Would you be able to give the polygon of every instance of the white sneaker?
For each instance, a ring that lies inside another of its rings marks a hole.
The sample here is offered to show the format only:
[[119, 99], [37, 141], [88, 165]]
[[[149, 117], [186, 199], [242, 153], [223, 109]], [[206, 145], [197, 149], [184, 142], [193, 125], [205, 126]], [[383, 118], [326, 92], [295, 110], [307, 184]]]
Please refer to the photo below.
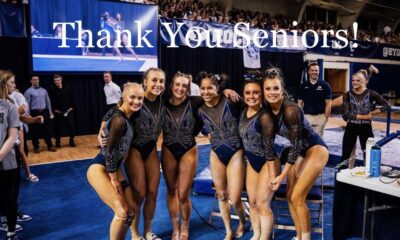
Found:
[[27, 178], [26, 176], [26, 180], [32, 182], [38, 182], [39, 180], [39, 178], [35, 175], [31, 173]]
[[7, 240], [18, 240], [18, 236], [14, 233], [16, 232], [8, 232], [7, 235]]
[[[0, 227], [0, 231], [8, 232], [8, 228], [7, 223], [1, 223]], [[23, 227], [21, 225], [17, 224], [16, 223], [15, 230], [15, 231], [19, 231], [23, 230]]]
[[146, 235], [146, 240], [163, 240], [161, 238], [157, 237], [157, 235], [151, 232], [148, 232]]
[[33, 218], [32, 217], [28, 215], [23, 213], [24, 212], [18, 211], [17, 220], [18, 222], [22, 222], [29, 221]]

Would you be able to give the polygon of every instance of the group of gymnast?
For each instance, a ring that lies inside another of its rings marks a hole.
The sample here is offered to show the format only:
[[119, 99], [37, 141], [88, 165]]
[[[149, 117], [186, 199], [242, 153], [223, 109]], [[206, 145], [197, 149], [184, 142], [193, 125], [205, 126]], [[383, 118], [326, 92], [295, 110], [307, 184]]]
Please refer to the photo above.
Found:
[[[98, 137], [102, 147], [101, 151], [94, 159], [87, 172], [88, 180], [103, 202], [113, 210], [114, 216], [110, 225], [110, 239], [124, 239], [129, 228], [134, 240], [159, 240], [152, 228], [160, 179], [160, 161], [167, 187], [167, 204], [172, 225], [172, 240], [186, 240], [190, 237], [189, 225], [192, 209], [190, 194], [198, 161], [198, 148], [195, 138], [202, 129], [208, 134], [211, 143], [210, 158], [210, 168], [226, 233], [224, 240], [243, 237], [245, 229], [245, 213], [241, 197], [245, 185], [250, 205], [250, 217], [253, 233], [252, 240], [269, 239], [274, 223], [274, 219], [270, 204], [275, 191], [286, 181], [286, 192], [290, 213], [296, 229], [296, 240], [310, 240], [310, 213], [305, 201], [309, 191], [327, 163], [329, 155], [327, 146], [304, 117], [301, 107], [289, 99], [285, 90], [283, 74], [280, 69], [273, 67], [261, 72], [257, 78], [244, 81], [243, 95], [239, 96], [235, 91], [221, 88], [226, 84], [212, 74], [202, 74], [199, 82], [201, 96], [189, 96], [191, 80], [191, 76], [178, 72], [173, 76], [170, 86], [170, 98], [163, 98], [166, 82], [164, 71], [158, 68], [150, 68], [144, 74], [143, 83], [125, 83], [120, 103], [104, 116]], [[278, 154], [274, 148], [276, 134], [290, 140], [290, 146]], [[239, 224], [234, 231], [231, 226], [231, 205], [239, 219]], [[158, 156], [156, 144], [162, 131], [163, 138], [160, 160]], [[144, 229], [140, 233], [138, 226], [142, 204], [143, 208]], [[358, 109], [346, 110], [347, 118], [358, 117], [354, 113]], [[368, 77], [357, 72], [352, 78]]]

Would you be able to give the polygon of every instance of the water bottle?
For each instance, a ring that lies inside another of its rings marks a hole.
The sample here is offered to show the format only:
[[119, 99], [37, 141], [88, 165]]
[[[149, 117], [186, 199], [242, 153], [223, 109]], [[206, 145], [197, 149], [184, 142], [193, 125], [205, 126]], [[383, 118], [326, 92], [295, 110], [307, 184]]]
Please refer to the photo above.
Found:
[[375, 144], [374, 139], [373, 137], [369, 137], [367, 140], [366, 145], [366, 152], [365, 163], [366, 171], [370, 172], [370, 162], [371, 150], [372, 146], [376, 145]]
[[381, 148], [378, 146], [374, 146], [371, 148], [370, 165], [370, 176], [373, 177], [378, 177], [380, 176], [380, 172], [381, 154]]

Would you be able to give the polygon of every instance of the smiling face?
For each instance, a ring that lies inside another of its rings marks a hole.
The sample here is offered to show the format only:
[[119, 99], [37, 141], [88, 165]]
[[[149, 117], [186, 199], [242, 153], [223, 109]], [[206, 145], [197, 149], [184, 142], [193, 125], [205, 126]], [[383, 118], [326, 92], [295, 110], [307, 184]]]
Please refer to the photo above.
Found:
[[250, 107], [255, 107], [260, 106], [261, 102], [261, 86], [257, 83], [247, 83], [244, 88], [244, 95], [243, 93], [245, 103]]
[[279, 78], [275, 78], [271, 79], [268, 79], [264, 80], [263, 87], [263, 91], [265, 99], [268, 103], [273, 104], [279, 103], [282, 101], [283, 97], [283, 90], [281, 82]]
[[318, 80], [319, 74], [319, 66], [317, 65], [313, 65], [309, 67], [308, 73], [311, 81], [313, 81], [313, 82]]
[[365, 77], [362, 73], [356, 73], [352, 75], [352, 85], [354, 90], [360, 90], [364, 88], [366, 88], [367, 82], [366, 78]]
[[172, 84], [171, 89], [173, 96], [174, 97], [178, 99], [182, 99], [188, 96], [189, 94], [190, 81], [188, 78], [181, 76], [179, 76], [174, 78]]
[[123, 95], [123, 105], [128, 109], [133, 112], [139, 111], [143, 104], [144, 95], [144, 91], [142, 87], [140, 85], [137, 84], [128, 86], [126, 90], [124, 90]]
[[201, 96], [205, 102], [209, 102], [214, 100], [217, 96], [218, 98], [218, 87], [214, 84], [212, 79], [208, 78], [205, 78], [201, 80], [200, 87], [200, 92]]
[[165, 87], [165, 74], [161, 71], [150, 71], [147, 75], [143, 82], [145, 89], [146, 93], [149, 93], [155, 96], [158, 96], [164, 91]]

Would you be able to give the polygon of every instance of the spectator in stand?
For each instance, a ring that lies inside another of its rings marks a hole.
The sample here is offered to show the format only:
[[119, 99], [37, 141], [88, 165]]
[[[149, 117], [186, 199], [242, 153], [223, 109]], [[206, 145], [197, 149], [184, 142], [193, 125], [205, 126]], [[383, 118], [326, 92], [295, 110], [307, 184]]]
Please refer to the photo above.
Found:
[[[334, 37], [337, 30], [344, 29], [340, 23], [336, 25], [322, 22], [314, 22], [308, 21], [299, 22], [296, 26], [292, 24], [295, 19], [294, 17], [286, 16], [279, 14], [272, 16], [268, 13], [264, 12], [253, 12], [248, 10], [232, 9], [225, 15], [223, 12], [221, 7], [218, 2], [211, 2], [204, 4], [199, 0], [192, 1], [159, 0], [160, 15], [165, 18], [180, 18], [192, 20], [212, 22], [227, 24], [235, 24], [239, 22], [249, 23], [251, 27], [272, 30], [298, 30], [299, 34], [307, 30], [312, 29], [319, 33], [323, 30], [333, 30], [334, 34], [328, 34]], [[374, 42], [381, 43], [400, 44], [400, 37], [399, 33], [393, 34], [390, 27], [386, 26], [379, 38], [379, 33], [373, 34], [368, 34], [369, 36], [366, 41], [370, 41], [373, 39], [372, 35], [377, 35], [377, 36]], [[363, 40], [362, 30], [359, 29], [358, 40]], [[350, 40], [354, 39], [352, 35], [352, 30], [348, 29], [350, 34], [346, 37]]]

